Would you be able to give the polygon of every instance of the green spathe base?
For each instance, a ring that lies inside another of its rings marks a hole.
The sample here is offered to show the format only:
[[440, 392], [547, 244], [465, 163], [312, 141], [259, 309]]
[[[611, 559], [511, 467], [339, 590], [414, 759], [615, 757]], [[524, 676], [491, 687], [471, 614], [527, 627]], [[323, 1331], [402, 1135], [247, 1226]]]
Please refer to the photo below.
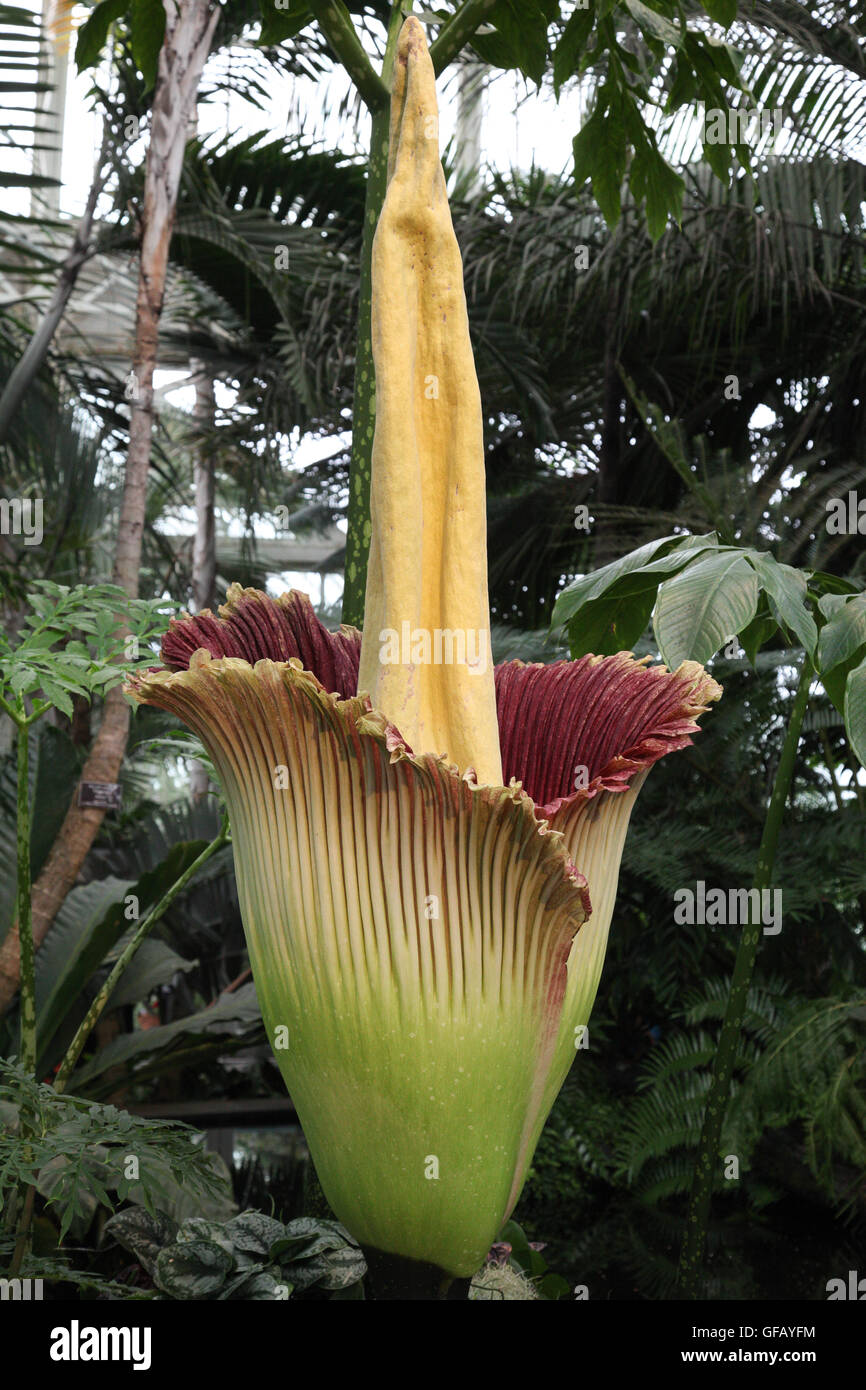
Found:
[[433, 1264], [364, 1247], [364, 1253], [368, 1268], [366, 1279], [367, 1298], [374, 1301], [396, 1300], [425, 1301], [447, 1301], [468, 1300], [471, 1283], [470, 1278], [457, 1278]]

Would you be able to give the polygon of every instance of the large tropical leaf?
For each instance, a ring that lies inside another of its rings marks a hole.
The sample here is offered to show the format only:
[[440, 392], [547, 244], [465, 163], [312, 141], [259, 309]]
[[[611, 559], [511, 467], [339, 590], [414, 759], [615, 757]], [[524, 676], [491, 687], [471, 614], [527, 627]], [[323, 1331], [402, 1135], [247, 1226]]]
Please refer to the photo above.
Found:
[[[176, 844], [163, 862], [133, 882], [107, 878], [73, 889], [64, 902], [37, 955], [37, 1048], [41, 1060], [45, 1057], [57, 1030], [91, 978], [132, 923], [137, 923], [205, 848], [203, 842]], [[127, 995], [126, 978], [122, 977], [119, 987]], [[151, 954], [151, 963], [158, 964]]]

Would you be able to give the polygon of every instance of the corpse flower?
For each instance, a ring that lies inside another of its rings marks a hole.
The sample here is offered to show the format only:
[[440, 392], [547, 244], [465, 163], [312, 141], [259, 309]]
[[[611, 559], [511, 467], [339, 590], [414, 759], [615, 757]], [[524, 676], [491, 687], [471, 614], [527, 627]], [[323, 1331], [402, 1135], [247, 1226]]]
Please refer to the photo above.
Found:
[[410, 17], [401, 31], [393, 85], [388, 189], [374, 244], [373, 334], [377, 392], [371, 507], [371, 543], [364, 630], [327, 631], [302, 593], [272, 597], [233, 584], [223, 608], [173, 622], [161, 648], [164, 667], [130, 680], [135, 698], [175, 713], [201, 737], [217, 769], [230, 812], [240, 906], [266, 1029], [304, 1129], [322, 1187], [334, 1211], [378, 1265], [401, 1263], [401, 1296], [441, 1296], [451, 1280], [475, 1273], [517, 1200], [543, 1124], [573, 1060], [599, 984], [628, 817], [650, 765], [691, 742], [696, 718], [721, 691], [694, 662], [672, 673], [625, 654], [543, 666], [513, 661], [494, 670], [490, 662], [481, 405], [470, 343], [461, 267], [437, 148], [435, 78], [420, 23]]

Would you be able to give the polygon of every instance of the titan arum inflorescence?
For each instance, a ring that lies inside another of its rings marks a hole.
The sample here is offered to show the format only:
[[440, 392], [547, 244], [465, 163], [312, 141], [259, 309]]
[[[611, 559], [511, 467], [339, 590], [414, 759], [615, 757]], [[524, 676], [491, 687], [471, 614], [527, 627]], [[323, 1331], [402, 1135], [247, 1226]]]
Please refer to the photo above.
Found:
[[489, 647], [482, 412], [469, 335], [461, 266], [438, 151], [435, 81], [421, 25], [409, 17], [401, 32], [393, 85], [388, 189], [374, 244], [373, 336], [377, 392], [371, 515], [372, 532], [364, 630], [326, 631], [302, 593], [269, 596], [233, 585], [218, 616], [206, 612], [172, 623], [161, 648], [165, 667], [129, 681], [136, 699], [172, 711], [200, 735], [218, 771], [231, 817], [240, 906], [265, 1024], [308, 1140], [322, 1186], [334, 1211], [373, 1258], [396, 1256], [433, 1272], [431, 1289], [476, 1272], [517, 1200], [542, 1127], [574, 1057], [600, 981], [627, 823], [640, 786], [654, 761], [690, 743], [698, 717], [722, 692], [694, 662], [672, 673], [623, 653], [543, 666], [512, 661], [493, 670]]

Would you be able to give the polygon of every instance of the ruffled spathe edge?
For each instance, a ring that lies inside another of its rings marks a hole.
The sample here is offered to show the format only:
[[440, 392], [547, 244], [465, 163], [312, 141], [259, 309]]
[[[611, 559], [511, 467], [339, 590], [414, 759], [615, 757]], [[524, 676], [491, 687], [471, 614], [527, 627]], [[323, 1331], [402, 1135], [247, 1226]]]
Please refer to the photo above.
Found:
[[[572, 862], [564, 846], [564, 836], [548, 822], [517, 779], [502, 787], [477, 783], [473, 769], [463, 771], [443, 757], [430, 753], [416, 754], [409, 748], [398, 729], [379, 712], [372, 709], [368, 696], [352, 696], [346, 699], [328, 689], [297, 657], [281, 662], [262, 657], [253, 664], [240, 657], [215, 657], [203, 647], [191, 654], [187, 668], [173, 671], [155, 668], [128, 678], [125, 689], [139, 702], [154, 705], [174, 713], [198, 733], [219, 765], [221, 751], [230, 747], [242, 714], [232, 697], [216, 693], [235, 678], [271, 684], [276, 676], [289, 689], [303, 695], [359, 755], [365, 746], [375, 748], [376, 756], [367, 769], [372, 779], [365, 792], [385, 792], [384, 767], [399, 771], [410, 790], [413, 784], [434, 786], [447, 793], [446, 804], [453, 813], [471, 813], [474, 806], [510, 814], [517, 852], [523, 856], [531, 852], [541, 854], [543, 865], [561, 880], [545, 893], [544, 902], [552, 909], [570, 903], [575, 932], [591, 911], [587, 881]], [[536, 839], [539, 847], [529, 850]]]
[[669, 753], [688, 746], [699, 727], [696, 721], [723, 692], [717, 682], [697, 663], [685, 662], [674, 672], [624, 651], [609, 657], [588, 656], [576, 661], [545, 664], [513, 661], [497, 667], [497, 698], [504, 773], [519, 780], [538, 807], [538, 813], [555, 824], [582, 812], [601, 792], [624, 792], [642, 772]]
[[[698, 729], [697, 720], [721, 694], [721, 687], [695, 662], [685, 662], [674, 672], [625, 651], [609, 657], [590, 657], [547, 664], [512, 661], [495, 669], [497, 711], [504, 783], [518, 782], [537, 807], [539, 816], [558, 825], [580, 813], [602, 792], [622, 792], [664, 755], [688, 746]], [[206, 650], [214, 659], [297, 661], [327, 692], [348, 700], [356, 694], [362, 634], [350, 626], [331, 633], [316, 616], [307, 594], [294, 590], [277, 598], [233, 583], [216, 617], [209, 611], [172, 620], [162, 645], [162, 657], [169, 671], [186, 670], [198, 650]], [[394, 725], [381, 725], [388, 747], [409, 753], [409, 746]]]
[[216, 616], [209, 610], [172, 619], [161, 646], [161, 655], [166, 667], [174, 671], [187, 669], [195, 652], [203, 648], [213, 657], [241, 658], [252, 664], [261, 659], [280, 661], [296, 659], [330, 692], [346, 697], [356, 692], [362, 633], [344, 624], [337, 633], [332, 632], [317, 618], [308, 595], [298, 590], [291, 590], [275, 599], [261, 591], [234, 583], [227, 589], [226, 604], [220, 605]]

